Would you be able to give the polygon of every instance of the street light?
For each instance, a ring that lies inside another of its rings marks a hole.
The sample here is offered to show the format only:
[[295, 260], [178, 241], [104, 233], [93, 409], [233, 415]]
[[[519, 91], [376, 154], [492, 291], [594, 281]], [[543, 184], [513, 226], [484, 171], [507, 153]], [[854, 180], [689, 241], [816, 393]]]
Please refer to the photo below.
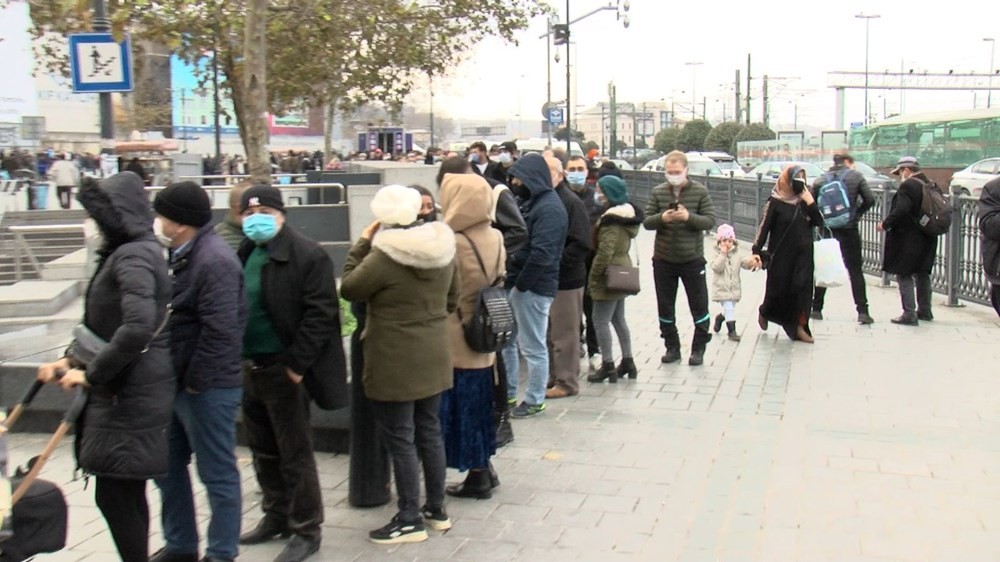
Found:
[[870, 29], [870, 21], [882, 17], [879, 15], [866, 15], [863, 13], [855, 15], [856, 18], [865, 20], [866, 35], [865, 52], [865, 77], [864, 100], [865, 105], [864, 112], [864, 121], [867, 126], [869, 123], [869, 102], [868, 98], [869, 94], [869, 51]]
[[696, 108], [698, 105], [698, 93], [694, 90], [697, 90], [698, 74], [698, 68], [703, 63], [697, 62], [687, 62], [683, 65], [691, 67], [691, 120], [694, 121], [697, 116], [696, 112]]
[[994, 65], [995, 55], [995, 44], [996, 42], [994, 38], [984, 38], [983, 41], [991, 43], [991, 52], [989, 72], [988, 93], [988, 98], [987, 107], [990, 108], [991, 104], [992, 87], [993, 77], [995, 73]]

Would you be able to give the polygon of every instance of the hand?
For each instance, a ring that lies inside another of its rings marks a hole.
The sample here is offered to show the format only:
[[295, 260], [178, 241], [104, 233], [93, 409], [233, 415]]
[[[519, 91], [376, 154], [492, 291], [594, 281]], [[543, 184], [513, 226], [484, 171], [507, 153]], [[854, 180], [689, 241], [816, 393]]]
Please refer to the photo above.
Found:
[[288, 377], [293, 383], [298, 384], [302, 382], [303, 376], [296, 373], [290, 368], [286, 368], [286, 373]]
[[666, 210], [661, 215], [661, 220], [665, 223], [670, 223], [674, 221], [674, 215], [676, 211], [672, 210]]
[[678, 222], [685, 223], [689, 220], [690, 214], [688, 210], [682, 205], [678, 205], [677, 211], [674, 211], [674, 220]]
[[38, 369], [36, 379], [45, 384], [49, 384], [55, 380], [58, 372], [71, 370], [68, 358], [63, 358], [58, 361], [41, 365]]
[[731, 250], [731, 247], [727, 246], [720, 246], [720, 251], [721, 251], [723, 255], [728, 256]]
[[363, 239], [372, 240], [375, 234], [380, 228], [380, 224], [377, 220], [365, 228], [361, 236]]
[[750, 267], [751, 271], [756, 271], [762, 268], [762, 260], [760, 255], [755, 255], [750, 256]]
[[76, 369], [70, 369], [58, 380], [58, 384], [65, 390], [70, 390], [76, 386], [81, 385], [87, 387], [89, 386], [83, 371]]
[[806, 203], [806, 205], [812, 205], [815, 201], [815, 200], [810, 190], [806, 189], [802, 193], [801, 197], [802, 201]]
[[876, 226], [876, 230], [879, 232], [883, 232], [885, 231], [884, 224], [880, 222]]

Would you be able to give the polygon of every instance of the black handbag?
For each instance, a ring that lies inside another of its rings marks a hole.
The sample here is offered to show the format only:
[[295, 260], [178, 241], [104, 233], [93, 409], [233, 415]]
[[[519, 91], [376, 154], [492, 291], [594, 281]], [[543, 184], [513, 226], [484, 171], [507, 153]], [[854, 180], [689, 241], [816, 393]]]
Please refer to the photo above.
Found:
[[[66, 356], [85, 367], [89, 364], [108, 346], [108, 342], [90, 329], [82, 322], [73, 328], [73, 340], [66, 352]], [[166, 327], [172, 314], [172, 307], [168, 303], [164, 318], [140, 354], [145, 354], [156, 339]]]

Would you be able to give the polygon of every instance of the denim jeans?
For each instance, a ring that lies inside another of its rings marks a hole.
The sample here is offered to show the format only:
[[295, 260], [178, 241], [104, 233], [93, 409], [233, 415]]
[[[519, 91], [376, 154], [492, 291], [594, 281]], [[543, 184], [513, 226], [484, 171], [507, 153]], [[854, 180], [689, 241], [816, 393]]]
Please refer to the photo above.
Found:
[[161, 492], [162, 506], [162, 523], [167, 551], [174, 553], [197, 553], [199, 542], [197, 521], [191, 481], [188, 467], [194, 453], [199, 478], [206, 488], [211, 511], [206, 554], [217, 558], [234, 559], [238, 553], [242, 500], [240, 480], [235, 454], [236, 415], [242, 396], [242, 387], [221, 389], [210, 389], [197, 395], [181, 391], [175, 399], [173, 420], [169, 438], [169, 472], [165, 478], [155, 480]]
[[550, 309], [554, 299], [531, 292], [523, 292], [515, 288], [510, 291], [509, 296], [510, 304], [516, 320], [517, 334], [515, 341], [503, 348], [503, 359], [507, 369], [508, 399], [516, 398], [520, 376], [520, 366], [519, 353], [524, 356], [528, 369], [528, 380], [525, 395], [525, 402], [531, 405], [538, 405], [544, 402], [546, 386], [549, 376], [549, 354], [547, 344], [547, 333]]

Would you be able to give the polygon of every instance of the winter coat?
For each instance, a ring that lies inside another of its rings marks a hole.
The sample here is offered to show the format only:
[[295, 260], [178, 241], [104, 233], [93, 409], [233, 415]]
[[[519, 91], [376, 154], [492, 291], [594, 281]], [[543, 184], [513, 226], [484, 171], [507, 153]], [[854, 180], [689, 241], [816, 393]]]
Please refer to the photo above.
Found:
[[242, 265], [236, 255], [210, 226], [204, 226], [186, 248], [171, 257], [171, 270], [173, 278], [172, 314], [169, 323], [173, 364], [179, 387], [197, 392], [218, 388], [233, 388], [243, 386], [243, 377], [241, 365], [243, 336], [248, 314]]
[[497, 180], [501, 171], [505, 175], [506, 171], [501, 169], [499, 173], [497, 168], [503, 168], [501, 163], [488, 160], [484, 170], [481, 171], [478, 164], [470, 164], [473, 173], [483, 178], [492, 179], [501, 183], [506, 183], [505, 180]]
[[[684, 264], [704, 259], [704, 231], [712, 229], [715, 224], [715, 218], [713, 206], [708, 190], [705, 186], [689, 178], [686, 184], [680, 188], [675, 188], [668, 183], [660, 184], [652, 189], [645, 210], [645, 218], [643, 224], [646, 229], [656, 231], [654, 251], [654, 259], [673, 264]], [[690, 216], [687, 222], [663, 223], [662, 214], [667, 211], [670, 204], [675, 202], [680, 203], [688, 210]]]
[[234, 252], [238, 252], [242, 244], [246, 238], [241, 226], [227, 216], [214, 227], [216, 233], [231, 247]]
[[724, 254], [717, 245], [716, 250], [716, 255], [710, 263], [713, 273], [712, 302], [732, 301], [739, 302], [742, 296], [740, 268], [749, 269], [748, 264], [743, 264], [738, 256], [738, 242], [735, 242], [728, 255]]
[[515, 288], [523, 292], [529, 291], [541, 296], [554, 297], [558, 291], [560, 266], [568, 229], [568, 217], [565, 207], [551, 186], [551, 176], [545, 159], [537, 154], [529, 154], [517, 160], [511, 170], [511, 175], [519, 179], [530, 192], [530, 197], [522, 207], [528, 228], [528, 244], [509, 260], [506, 285], [508, 289]]
[[629, 266], [634, 263], [629, 253], [633, 239], [637, 237], [643, 218], [642, 212], [633, 204], [628, 203], [609, 208], [601, 217], [595, 231], [595, 253], [589, 276], [588, 288], [591, 299], [595, 301], [606, 301], [624, 299], [629, 294], [608, 290], [607, 285], [607, 269], [608, 265]]
[[849, 225], [842, 228], [856, 228], [860, 218], [875, 205], [875, 198], [865, 178], [862, 174], [843, 165], [830, 167], [829, 172], [815, 181], [811, 191], [814, 197], [818, 200], [819, 190], [826, 184], [834, 180], [836, 175], [841, 175], [847, 191], [847, 195], [850, 202], [851, 219]]
[[[339, 303], [335, 283], [333, 262], [325, 250], [317, 243], [305, 237], [286, 223], [275, 237], [265, 245], [270, 259], [263, 267], [261, 275], [261, 296], [263, 304], [285, 349], [277, 362], [305, 378], [303, 382], [318, 405], [328, 410], [346, 406], [349, 400], [345, 357], [341, 333]], [[247, 238], [239, 249], [240, 260], [244, 265], [256, 246]], [[323, 395], [317, 395], [319, 387], [324, 389]]]
[[[101, 229], [105, 242], [97, 269], [86, 291], [84, 325], [109, 344], [85, 368], [87, 382], [91, 385], [87, 405], [78, 423], [77, 436], [78, 464], [83, 471], [98, 476], [142, 480], [165, 476], [168, 468], [168, 430], [171, 423], [176, 384], [170, 359], [169, 330], [163, 329], [171, 296], [171, 284], [163, 249], [153, 234], [151, 207], [140, 178], [127, 171], [98, 182], [85, 178], [79, 200]], [[74, 341], [67, 352], [73, 358]]]
[[567, 234], [560, 264], [559, 283], [559, 291], [582, 289], [587, 283], [587, 261], [594, 248], [593, 232], [586, 207], [577, 195], [568, 188], [567, 184], [563, 182], [554, 189], [562, 202], [566, 210], [568, 219]]
[[918, 173], [902, 183], [892, 201], [889, 214], [882, 224], [886, 232], [883, 269], [887, 273], [906, 276], [918, 273], [930, 273], [933, 267], [937, 248], [937, 238], [926, 234], [921, 230], [917, 222], [921, 212], [923, 182], [931, 181], [922, 173]]
[[48, 170], [48, 175], [56, 186], [61, 187], [75, 187], [79, 185], [80, 181], [80, 172], [76, 165], [72, 162], [67, 160], [56, 160]]
[[492, 227], [498, 230], [503, 234], [505, 247], [508, 259], [527, 245], [528, 232], [526, 223], [522, 215], [515, 197], [505, 185], [489, 178], [485, 178], [492, 188], [492, 206], [490, 215], [492, 223]]
[[[442, 182], [439, 194], [444, 222], [456, 232], [456, 247], [455, 264], [458, 271], [458, 308], [449, 318], [449, 330], [452, 353], [452, 362], [455, 369], [481, 369], [491, 367], [495, 361], [495, 354], [486, 354], [473, 351], [467, 344], [464, 335], [463, 324], [472, 318], [480, 290], [505, 276], [506, 254], [501, 232], [491, 227], [490, 212], [492, 205], [492, 193], [486, 181], [469, 174], [447, 174]], [[472, 243], [478, 252], [482, 266], [473, 249]]]
[[1000, 285], [1000, 179], [996, 179], [985, 184], [980, 195], [979, 208], [979, 226], [981, 241], [982, 260], [986, 276], [991, 284]]
[[453, 384], [453, 369], [448, 316], [457, 309], [459, 285], [454, 261], [456, 248], [455, 235], [449, 226], [439, 221], [409, 228], [395, 228], [377, 231], [373, 241], [362, 238], [351, 248], [342, 278], [341, 290], [344, 297], [353, 302], [367, 302], [367, 324], [362, 335], [365, 364], [363, 378], [366, 396], [372, 400], [392, 402], [407, 402], [431, 397], [451, 388]]
[[605, 212], [604, 207], [596, 200], [596, 184], [586, 184], [578, 189], [570, 185], [570, 190], [578, 196], [585, 206], [591, 226], [595, 227]]

